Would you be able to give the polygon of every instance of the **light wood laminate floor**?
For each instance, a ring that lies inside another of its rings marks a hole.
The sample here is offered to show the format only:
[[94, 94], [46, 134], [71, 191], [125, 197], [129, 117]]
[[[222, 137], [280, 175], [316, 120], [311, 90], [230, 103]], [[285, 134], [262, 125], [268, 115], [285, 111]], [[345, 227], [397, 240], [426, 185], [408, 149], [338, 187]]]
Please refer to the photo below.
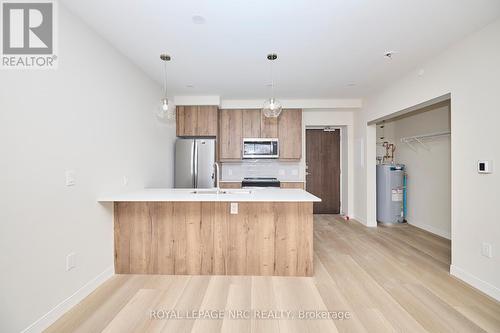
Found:
[[[500, 304], [449, 275], [450, 245], [449, 241], [408, 225], [393, 227], [366, 228], [354, 221], [346, 222], [335, 216], [319, 215], [314, 218], [315, 277], [307, 278], [286, 277], [210, 276], [119, 275], [113, 277], [50, 327], [46, 332], [304, 332], [500, 332]], [[178, 310], [182, 316], [187, 310], [245, 310], [249, 309], [290, 311], [297, 316], [300, 310], [348, 311], [352, 317], [347, 320], [258, 319], [253, 316], [247, 320], [226, 318], [222, 320], [198, 319], [150, 320], [150, 310]]]

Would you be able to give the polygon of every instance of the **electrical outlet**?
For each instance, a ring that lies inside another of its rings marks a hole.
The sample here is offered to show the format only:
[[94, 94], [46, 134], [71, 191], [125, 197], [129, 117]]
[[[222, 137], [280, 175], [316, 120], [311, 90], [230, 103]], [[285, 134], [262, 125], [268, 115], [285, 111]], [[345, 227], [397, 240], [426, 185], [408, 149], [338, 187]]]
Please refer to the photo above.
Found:
[[[299, 172], [299, 170], [297, 169], [293, 169], [292, 172], [293, 177], [294, 176], [298, 176]], [[307, 170], [307, 167], [306, 168]]]
[[280, 177], [281, 176], [284, 176], [285, 174], [285, 170], [283, 169], [279, 169], [278, 173]]
[[492, 258], [493, 256], [492, 249], [492, 245], [488, 243], [484, 242], [482, 244], [482, 249], [481, 251], [482, 255], [488, 258]]
[[65, 185], [68, 186], [74, 186], [76, 182], [76, 172], [73, 170], [66, 170], [65, 175]]
[[66, 271], [70, 271], [72, 269], [76, 267], [76, 255], [75, 253], [71, 253], [67, 255], [66, 260]]
[[232, 215], [238, 214], [238, 203], [231, 203], [230, 206], [230, 214], [234, 214]]
[[231, 176], [233, 175], [233, 171], [230, 167], [228, 170], [228, 175]]
[[123, 176], [122, 182], [124, 186], [127, 186], [129, 182], [129, 180], [127, 176]]

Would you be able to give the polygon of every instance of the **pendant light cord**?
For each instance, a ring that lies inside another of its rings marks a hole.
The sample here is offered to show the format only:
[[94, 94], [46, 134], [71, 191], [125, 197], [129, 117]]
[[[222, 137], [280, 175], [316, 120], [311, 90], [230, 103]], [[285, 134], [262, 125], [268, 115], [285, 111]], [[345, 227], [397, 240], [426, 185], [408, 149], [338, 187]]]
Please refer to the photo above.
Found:
[[164, 59], [163, 73], [164, 79], [163, 86], [163, 90], [164, 98], [167, 98], [167, 69], [166, 67], [167, 63]]
[[271, 82], [271, 94], [272, 96], [270, 97], [274, 99], [275, 96], [273, 95], [275, 94], [274, 91], [274, 87], [273, 70], [273, 61], [275, 60], [270, 60], [270, 66]]

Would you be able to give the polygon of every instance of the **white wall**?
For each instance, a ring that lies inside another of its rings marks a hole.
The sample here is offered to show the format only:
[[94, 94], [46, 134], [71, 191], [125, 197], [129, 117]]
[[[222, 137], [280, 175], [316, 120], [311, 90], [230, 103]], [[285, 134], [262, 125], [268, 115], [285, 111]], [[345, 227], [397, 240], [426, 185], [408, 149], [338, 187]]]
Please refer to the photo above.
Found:
[[[421, 66], [425, 75], [417, 75], [417, 69], [385, 89], [367, 98], [362, 112], [355, 114], [355, 141], [368, 142], [366, 151], [362, 154], [367, 163], [355, 163], [355, 188], [356, 194], [355, 215], [361, 217], [368, 224], [372, 223], [375, 198], [374, 182], [375, 146], [371, 144], [375, 137], [373, 126], [366, 126], [368, 122], [438, 97], [451, 93], [451, 111], [452, 205], [452, 273], [494, 297], [500, 300], [500, 237], [498, 201], [500, 180], [500, 174], [497, 169], [493, 174], [483, 175], [476, 173], [476, 162], [481, 159], [493, 160], [500, 164], [500, 155], [498, 129], [500, 118], [498, 95], [500, 88], [500, 42], [500, 19], [475, 34], [463, 40], [432, 60]], [[489, 259], [481, 255], [481, 242], [487, 242], [493, 245], [494, 257]]]
[[[450, 136], [439, 137], [424, 141], [426, 148], [417, 143], [413, 143], [411, 147], [405, 143], [401, 143], [401, 138], [437, 132], [450, 131], [450, 106], [446, 103], [403, 117], [385, 123], [385, 131], [386, 141], [396, 144], [395, 162], [405, 164], [407, 173], [408, 188], [407, 203], [407, 218], [408, 223], [446, 238], [450, 239], [451, 235], [451, 147]], [[381, 127], [377, 126], [377, 138], [380, 138]], [[384, 154], [385, 149], [381, 148]]]
[[[96, 277], [104, 278], [112, 274], [113, 252], [112, 211], [110, 206], [102, 206], [96, 202], [99, 193], [144, 187], [150, 185], [171, 186], [173, 176], [173, 141], [175, 133], [173, 126], [158, 123], [154, 113], [162, 89], [86, 26], [60, 4], [59, 9], [59, 69], [43, 71], [0, 71], [0, 194], [2, 204], [0, 211], [0, 293], [2, 300], [0, 306], [0, 332], [15, 332], [26, 328]], [[70, 251], [77, 254], [77, 267], [69, 272], [65, 272], [65, 258]], [[76, 170], [76, 186], [65, 188], [65, 173], [67, 169]], [[36, 325], [35, 330], [41, 329], [61, 308]], [[130, 178], [128, 188], [122, 185], [122, 176]]]
[[303, 116], [303, 135], [302, 172], [305, 172], [305, 146], [305, 133], [306, 127], [315, 126], [337, 126], [342, 127], [342, 167], [341, 195], [342, 209], [343, 213], [353, 217], [354, 214], [354, 190], [353, 192], [354, 177], [353, 162], [354, 158], [353, 154], [354, 148], [354, 132], [353, 128], [354, 114], [360, 110], [346, 109], [304, 109]]

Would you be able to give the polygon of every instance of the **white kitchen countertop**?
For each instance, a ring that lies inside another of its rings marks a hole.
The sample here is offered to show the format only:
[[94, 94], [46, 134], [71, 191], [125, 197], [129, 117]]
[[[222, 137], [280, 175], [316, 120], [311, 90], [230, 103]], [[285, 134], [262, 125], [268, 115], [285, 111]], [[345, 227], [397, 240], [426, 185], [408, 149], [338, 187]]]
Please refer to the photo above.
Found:
[[[278, 180], [282, 183], [303, 183], [306, 181], [302, 180]], [[242, 179], [236, 180], [222, 180], [221, 178], [220, 183], [237, 183], [242, 182]]]
[[215, 191], [215, 189], [146, 189], [134, 192], [109, 195], [104, 195], [99, 198], [97, 202], [182, 202], [205, 201], [234, 202], [320, 202], [321, 199], [301, 189], [262, 188], [256, 189], [221, 189], [226, 194], [206, 193], [193, 193], [194, 191], [201, 192], [206, 192]]

